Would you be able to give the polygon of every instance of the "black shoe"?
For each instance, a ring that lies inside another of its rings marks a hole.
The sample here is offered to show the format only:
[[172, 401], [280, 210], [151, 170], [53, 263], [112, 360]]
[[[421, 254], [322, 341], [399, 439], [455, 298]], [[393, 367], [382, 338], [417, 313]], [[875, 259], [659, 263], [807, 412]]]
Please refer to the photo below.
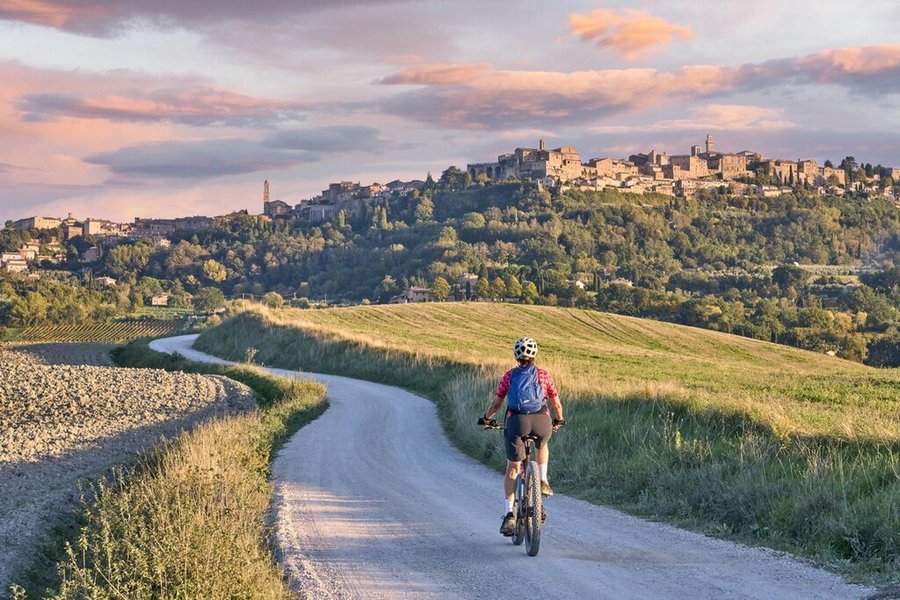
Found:
[[542, 495], [548, 497], [553, 495], [553, 491], [550, 486], [548, 481], [541, 481], [541, 491]]
[[515, 535], [516, 523], [517, 523], [515, 515], [511, 512], [508, 512], [503, 518], [500, 530], [501, 534], [507, 537], [511, 537]]

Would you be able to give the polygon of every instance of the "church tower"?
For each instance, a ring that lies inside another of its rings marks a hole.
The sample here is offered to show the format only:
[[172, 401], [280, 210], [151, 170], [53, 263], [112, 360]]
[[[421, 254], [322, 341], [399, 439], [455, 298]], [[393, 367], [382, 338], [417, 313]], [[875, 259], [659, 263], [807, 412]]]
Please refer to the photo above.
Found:
[[264, 202], [269, 202], [270, 197], [269, 190], [269, 184], [268, 180], [264, 180], [264, 196], [263, 198]]
[[711, 155], [714, 151], [714, 145], [713, 138], [711, 134], [706, 135], [706, 153]]

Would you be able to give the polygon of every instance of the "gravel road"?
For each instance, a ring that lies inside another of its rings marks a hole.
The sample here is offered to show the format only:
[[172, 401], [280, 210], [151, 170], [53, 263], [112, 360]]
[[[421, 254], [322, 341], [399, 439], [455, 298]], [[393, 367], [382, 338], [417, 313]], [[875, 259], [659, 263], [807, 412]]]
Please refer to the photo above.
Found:
[[[750, 548], [646, 521], [558, 494], [546, 501], [547, 520], [538, 557], [530, 558], [498, 534], [502, 507], [501, 476], [455, 450], [441, 430], [433, 403], [397, 388], [335, 376], [313, 376], [328, 385], [330, 406], [323, 416], [297, 433], [281, 450], [273, 464], [277, 538], [282, 560], [301, 598], [493, 598], [509, 596], [556, 598], [627, 599], [665, 598], [670, 599], [842, 599], [867, 597], [875, 590], [846, 584], [838, 577], [790, 557], [759, 548]], [[156, 349], [178, 352], [190, 358], [221, 361], [190, 349], [195, 335], [157, 341]], [[279, 375], [293, 373], [273, 368]]]
[[94, 478], [113, 465], [130, 461], [136, 452], [157, 443], [161, 436], [170, 435], [212, 414], [255, 407], [250, 390], [228, 379], [146, 369], [128, 369], [94, 365], [109, 364], [103, 346], [90, 344], [43, 344], [0, 348], [0, 598], [5, 593], [13, 568], [39, 545], [49, 525], [78, 501], [77, 481], [81, 478]]

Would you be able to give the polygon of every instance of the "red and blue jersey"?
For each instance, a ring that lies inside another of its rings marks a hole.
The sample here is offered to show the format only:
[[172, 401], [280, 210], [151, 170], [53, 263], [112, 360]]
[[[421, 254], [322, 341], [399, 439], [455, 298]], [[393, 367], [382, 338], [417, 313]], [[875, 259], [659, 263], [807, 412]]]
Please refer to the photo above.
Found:
[[[538, 380], [543, 390], [544, 397], [553, 400], [558, 399], [558, 391], [550, 375], [546, 370], [538, 368]], [[511, 369], [505, 373], [500, 382], [496, 391], [496, 395], [501, 398], [506, 398], [510, 385], [510, 380], [513, 369]]]

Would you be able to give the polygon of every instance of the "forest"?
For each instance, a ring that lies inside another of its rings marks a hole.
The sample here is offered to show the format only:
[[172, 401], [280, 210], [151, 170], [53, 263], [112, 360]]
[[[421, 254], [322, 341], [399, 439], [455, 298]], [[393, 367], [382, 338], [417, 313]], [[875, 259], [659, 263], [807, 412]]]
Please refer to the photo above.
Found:
[[[518, 302], [581, 307], [664, 320], [797, 346], [879, 366], [900, 366], [900, 210], [886, 198], [855, 195], [841, 197], [818, 196], [800, 188], [776, 198], [731, 195], [726, 187], [692, 198], [574, 190], [548, 191], [530, 181], [475, 182], [453, 166], [419, 192], [353, 204], [330, 221], [315, 223], [245, 214], [218, 218], [209, 230], [176, 232], [169, 248], [158, 248], [145, 239], [102, 248], [102, 261], [87, 268], [60, 267], [37, 280], [8, 275], [0, 285], [0, 314], [6, 324], [20, 326], [50, 319], [98, 319], [135, 310], [157, 293], [168, 293], [172, 303], [211, 311], [228, 298], [253, 295], [277, 304], [287, 298], [300, 305], [388, 302], [408, 286], [430, 287], [437, 299]], [[48, 238], [47, 233], [7, 229], [0, 231], [0, 246], [11, 249], [25, 237]], [[77, 238], [67, 251], [74, 258], [96, 240]], [[100, 289], [94, 280], [104, 274], [119, 280], [113, 289]]]

